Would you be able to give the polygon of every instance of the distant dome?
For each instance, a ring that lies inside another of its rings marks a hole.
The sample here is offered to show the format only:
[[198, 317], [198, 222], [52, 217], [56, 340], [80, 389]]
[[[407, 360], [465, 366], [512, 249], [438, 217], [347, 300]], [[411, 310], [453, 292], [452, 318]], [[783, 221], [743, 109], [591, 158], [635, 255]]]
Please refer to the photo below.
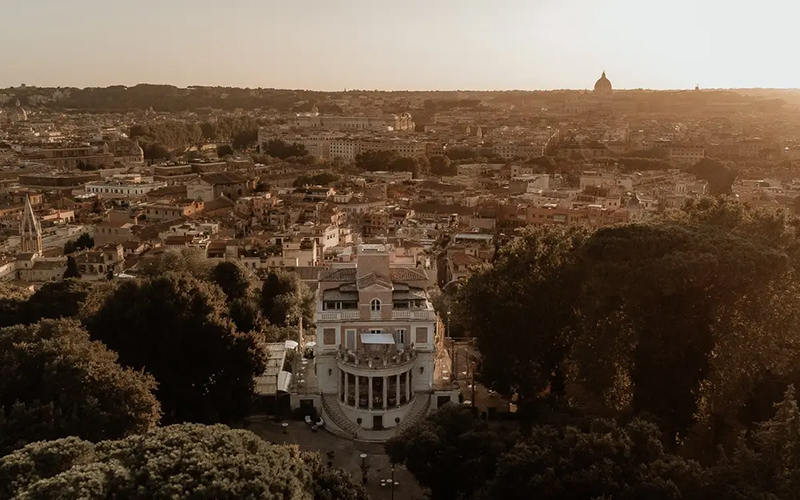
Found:
[[595, 84], [594, 88], [594, 92], [601, 94], [610, 94], [612, 91], [612, 86], [611, 82], [607, 78], [604, 71], [600, 77]]

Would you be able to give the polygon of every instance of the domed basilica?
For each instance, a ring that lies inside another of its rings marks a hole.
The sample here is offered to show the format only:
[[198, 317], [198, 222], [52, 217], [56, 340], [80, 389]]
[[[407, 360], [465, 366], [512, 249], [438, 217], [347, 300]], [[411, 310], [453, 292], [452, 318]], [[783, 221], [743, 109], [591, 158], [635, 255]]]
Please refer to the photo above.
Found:
[[594, 86], [594, 93], [603, 95], [612, 93], [612, 85], [610, 81], [606, 76], [605, 72], [603, 71], [602, 75], [596, 82]]

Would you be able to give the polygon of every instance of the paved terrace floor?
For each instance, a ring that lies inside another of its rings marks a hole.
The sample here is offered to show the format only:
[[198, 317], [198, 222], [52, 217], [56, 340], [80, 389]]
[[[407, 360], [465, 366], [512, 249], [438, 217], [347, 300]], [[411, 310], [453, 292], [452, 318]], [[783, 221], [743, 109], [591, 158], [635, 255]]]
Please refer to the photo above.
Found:
[[[277, 444], [297, 444], [302, 450], [318, 452], [322, 457], [323, 461], [327, 461], [327, 452], [334, 451], [334, 466], [342, 468], [351, 474], [356, 481], [362, 478], [360, 454], [364, 453], [368, 454], [367, 463], [369, 464], [367, 489], [371, 499], [375, 500], [391, 498], [391, 492], [388, 486], [381, 486], [380, 480], [389, 478], [391, 474], [388, 456], [384, 454], [383, 444], [356, 442], [339, 437], [322, 430], [314, 432], [303, 421], [288, 421], [287, 431], [284, 435], [281, 424], [265, 419], [253, 418], [248, 428], [267, 441]], [[394, 495], [396, 500], [420, 500], [424, 498], [423, 490], [407, 470], [397, 467], [394, 473], [395, 481], [401, 483], [395, 488]]]

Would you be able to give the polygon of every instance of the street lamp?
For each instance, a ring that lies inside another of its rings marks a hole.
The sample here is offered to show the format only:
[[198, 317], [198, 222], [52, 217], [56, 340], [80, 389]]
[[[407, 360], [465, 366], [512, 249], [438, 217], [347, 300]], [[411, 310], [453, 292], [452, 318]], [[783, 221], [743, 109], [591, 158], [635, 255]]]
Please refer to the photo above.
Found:
[[369, 468], [366, 461], [367, 455], [366, 453], [362, 453], [361, 455], [360, 453], [361, 462], [362, 480], [362, 484], [367, 484], [367, 476], [368, 468]]

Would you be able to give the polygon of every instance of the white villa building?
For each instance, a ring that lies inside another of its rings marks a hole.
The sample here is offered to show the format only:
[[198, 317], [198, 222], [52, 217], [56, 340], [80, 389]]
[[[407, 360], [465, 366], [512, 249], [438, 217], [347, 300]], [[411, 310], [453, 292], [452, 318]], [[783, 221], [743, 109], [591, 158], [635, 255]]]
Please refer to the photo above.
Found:
[[[423, 269], [391, 264], [389, 251], [382, 245], [359, 245], [356, 266], [331, 270], [321, 273], [317, 293], [317, 334], [314, 358], [318, 392], [326, 425], [358, 439], [381, 441], [387, 439], [423, 416], [429, 410], [450, 402], [458, 403], [458, 391], [448, 381], [436, 382], [449, 372], [442, 366], [437, 367], [437, 355], [443, 347], [439, 321], [426, 291], [431, 282]], [[303, 395], [292, 394], [293, 406], [307, 404], [302, 401]]]

